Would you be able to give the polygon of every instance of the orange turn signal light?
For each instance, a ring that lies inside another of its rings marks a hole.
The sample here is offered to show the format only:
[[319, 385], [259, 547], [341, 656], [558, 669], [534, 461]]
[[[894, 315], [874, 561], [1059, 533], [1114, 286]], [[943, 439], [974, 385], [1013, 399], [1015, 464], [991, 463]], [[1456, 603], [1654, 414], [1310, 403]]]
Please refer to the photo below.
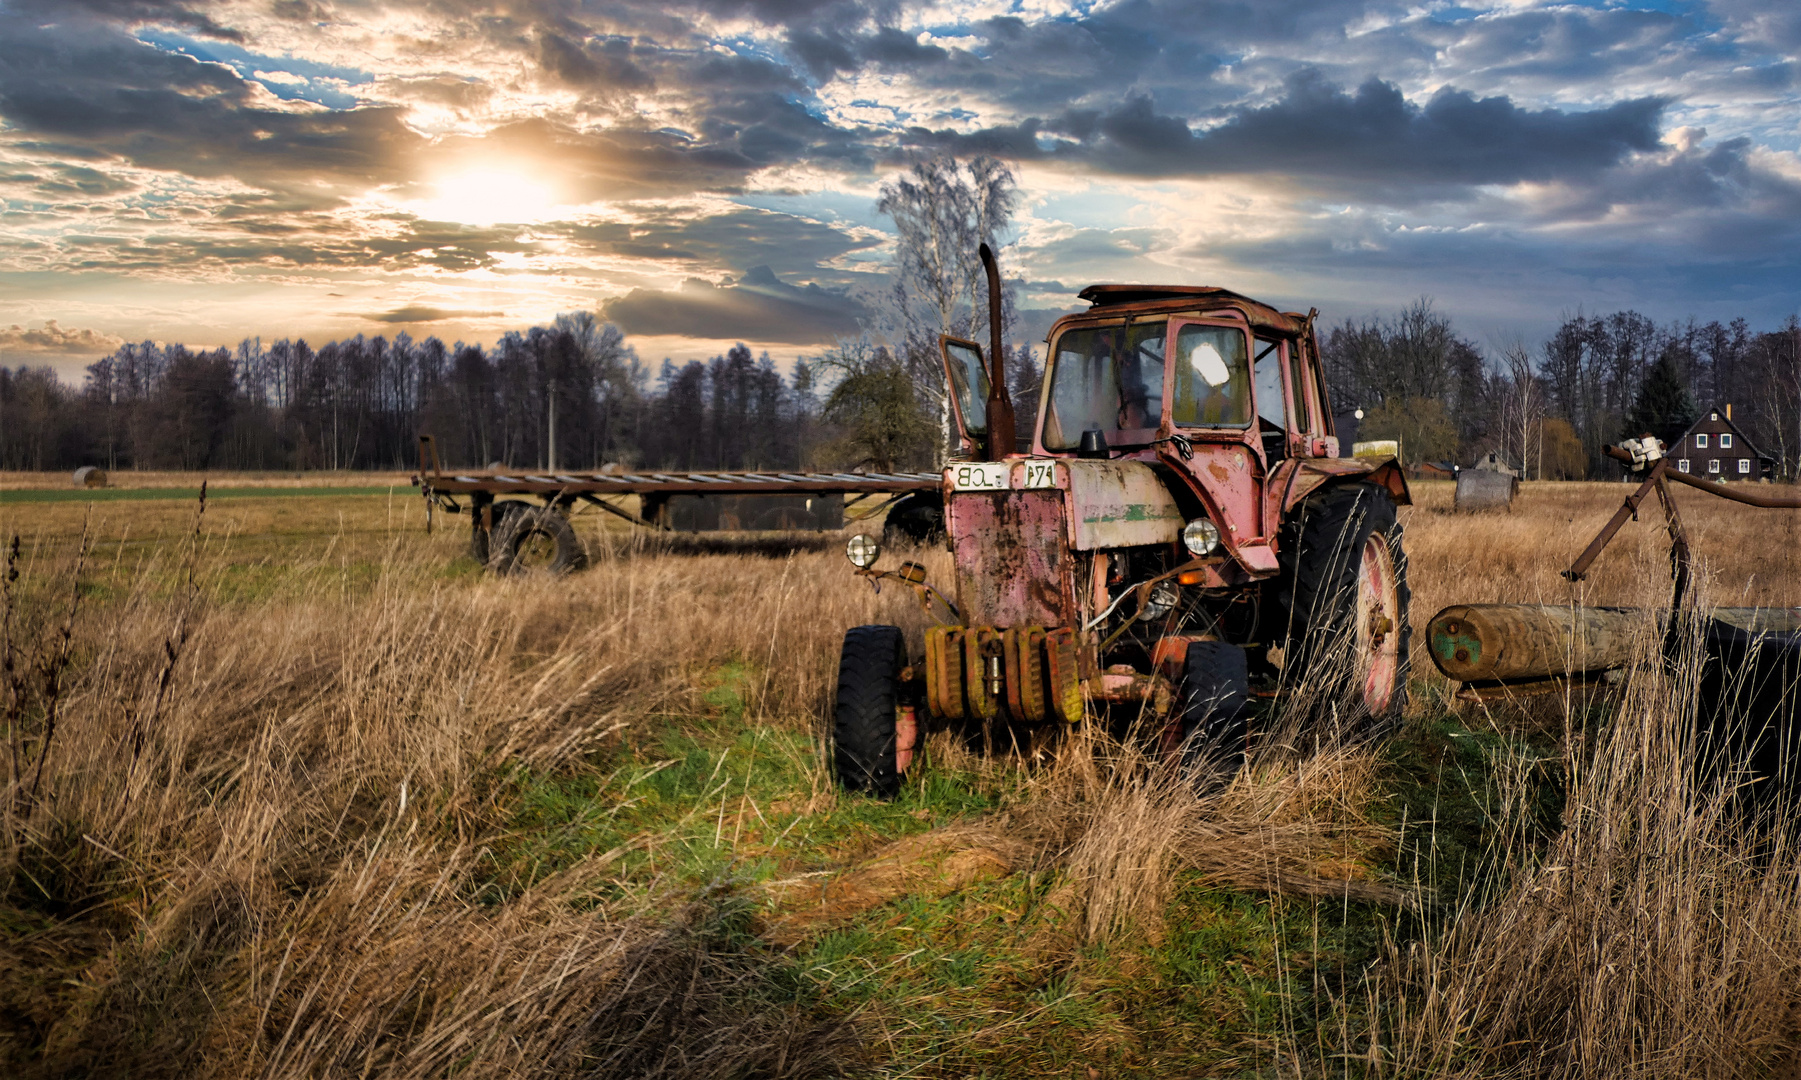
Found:
[[1205, 580], [1205, 571], [1199, 569], [1181, 572], [1176, 579], [1180, 584], [1186, 586], [1203, 584]]

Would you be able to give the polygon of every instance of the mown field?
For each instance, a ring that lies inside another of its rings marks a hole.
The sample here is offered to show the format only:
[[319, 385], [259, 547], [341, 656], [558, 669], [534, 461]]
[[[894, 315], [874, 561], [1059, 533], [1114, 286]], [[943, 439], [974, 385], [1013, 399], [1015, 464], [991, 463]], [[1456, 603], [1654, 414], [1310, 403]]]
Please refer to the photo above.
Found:
[[[843, 628], [874, 621], [924, 628], [910, 594], [872, 590], [848, 572], [839, 536], [707, 543], [633, 535], [584, 515], [595, 566], [567, 580], [492, 580], [465, 556], [467, 519], [439, 516], [433, 535], [404, 476], [214, 477], [244, 494], [87, 502], [22, 498], [63, 479], [0, 476], [0, 534], [9, 540], [6, 800], [0, 869], [0, 1070], [19, 1076], [1701, 1076], [1792, 1075], [1801, 1015], [1801, 865], [1785, 841], [1746, 831], [1718, 787], [1690, 770], [1680, 722], [1691, 683], [1646, 665], [1615, 698], [1550, 697], [1508, 707], [1456, 704], [1421, 652], [1404, 729], [1380, 744], [1297, 749], [1292, 716], [1273, 710], [1265, 744], [1233, 784], [1198, 798], [1135, 748], [1088, 735], [1037, 765], [981, 759], [940, 735], [893, 803], [836, 793], [822, 740]], [[1582, 587], [1556, 576], [1627, 492], [1621, 484], [1528, 484], [1512, 514], [1454, 515], [1448, 485], [1422, 484], [1404, 513], [1417, 627], [1453, 601], [1532, 601], [1651, 605], [1667, 600], [1668, 557], [1654, 510], [1627, 528]], [[1712, 603], [1801, 604], [1795, 512], [1754, 510], [1679, 493]], [[183, 492], [193, 476], [125, 477], [115, 482]]]

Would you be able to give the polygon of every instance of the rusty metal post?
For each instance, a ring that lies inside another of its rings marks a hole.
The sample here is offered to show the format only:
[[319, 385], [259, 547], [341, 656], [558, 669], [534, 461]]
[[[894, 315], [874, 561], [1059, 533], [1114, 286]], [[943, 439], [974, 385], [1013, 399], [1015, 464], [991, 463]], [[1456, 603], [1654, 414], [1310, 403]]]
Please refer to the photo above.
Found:
[[1004, 348], [1002, 337], [1002, 309], [1001, 286], [998, 268], [993, 252], [984, 242], [979, 249], [987, 280], [990, 322], [990, 392], [986, 407], [988, 434], [985, 458], [990, 461], [1000, 461], [1014, 451], [1016, 426], [1014, 413], [1006, 383]]
[[1595, 537], [1568, 570], [1561, 574], [1569, 582], [1577, 582], [1584, 579], [1589, 568], [1602, 551], [1628, 519], [1636, 516], [1640, 504], [1657, 486], [1667, 464], [1668, 458], [1660, 459], [1637, 489], [1628, 496], [1621, 507]]

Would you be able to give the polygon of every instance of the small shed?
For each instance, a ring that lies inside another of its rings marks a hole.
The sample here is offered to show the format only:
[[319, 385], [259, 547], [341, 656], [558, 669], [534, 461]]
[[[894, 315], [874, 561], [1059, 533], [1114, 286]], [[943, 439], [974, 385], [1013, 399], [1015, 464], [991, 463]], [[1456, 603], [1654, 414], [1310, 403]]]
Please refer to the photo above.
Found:
[[1474, 469], [1499, 473], [1517, 478], [1521, 475], [1520, 470], [1516, 469], [1504, 459], [1498, 451], [1490, 450], [1476, 461], [1472, 467]]
[[106, 471], [94, 466], [84, 466], [74, 471], [74, 483], [76, 487], [89, 489], [98, 488], [104, 488], [108, 486], [108, 477]]
[[1456, 478], [1458, 470], [1452, 462], [1432, 462], [1428, 461], [1419, 463], [1410, 470], [1412, 478], [1426, 480], [1448, 480]]

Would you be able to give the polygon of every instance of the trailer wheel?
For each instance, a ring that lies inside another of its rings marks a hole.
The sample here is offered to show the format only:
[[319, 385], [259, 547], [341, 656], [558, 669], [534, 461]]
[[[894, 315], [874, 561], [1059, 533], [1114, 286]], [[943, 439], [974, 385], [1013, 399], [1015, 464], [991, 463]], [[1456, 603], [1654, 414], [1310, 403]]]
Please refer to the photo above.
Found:
[[1284, 573], [1280, 593], [1286, 636], [1283, 681], [1291, 688], [1319, 692], [1322, 704], [1348, 706], [1348, 730], [1384, 727], [1399, 718], [1406, 703], [1411, 627], [1408, 620], [1410, 597], [1403, 539], [1394, 504], [1384, 490], [1368, 483], [1336, 486], [1301, 503], [1285, 525], [1280, 557]]
[[896, 757], [900, 675], [906, 663], [904, 637], [898, 626], [866, 625], [847, 630], [842, 647], [833, 725], [834, 760], [838, 781], [844, 788], [891, 799], [899, 790], [900, 777]]
[[1181, 695], [1181, 767], [1196, 785], [1226, 780], [1235, 775], [1243, 762], [1250, 710], [1248, 666], [1244, 648], [1218, 641], [1190, 642], [1185, 657]]
[[945, 538], [944, 509], [942, 496], [936, 493], [916, 492], [901, 497], [888, 510], [883, 529], [883, 544], [892, 547], [902, 541], [921, 546], [943, 542]]
[[532, 504], [521, 500], [501, 500], [490, 504], [491, 529], [482, 527], [482, 516], [478, 509], [471, 508], [471, 530], [470, 555], [479, 564], [484, 566], [488, 564], [492, 547], [491, 537], [499, 533], [507, 516], [515, 511], [532, 509]]
[[573, 527], [565, 517], [551, 508], [517, 504], [519, 508], [510, 511], [503, 520], [496, 522], [491, 534], [489, 568], [498, 574], [506, 575], [539, 572], [561, 575], [586, 567], [586, 553]]

